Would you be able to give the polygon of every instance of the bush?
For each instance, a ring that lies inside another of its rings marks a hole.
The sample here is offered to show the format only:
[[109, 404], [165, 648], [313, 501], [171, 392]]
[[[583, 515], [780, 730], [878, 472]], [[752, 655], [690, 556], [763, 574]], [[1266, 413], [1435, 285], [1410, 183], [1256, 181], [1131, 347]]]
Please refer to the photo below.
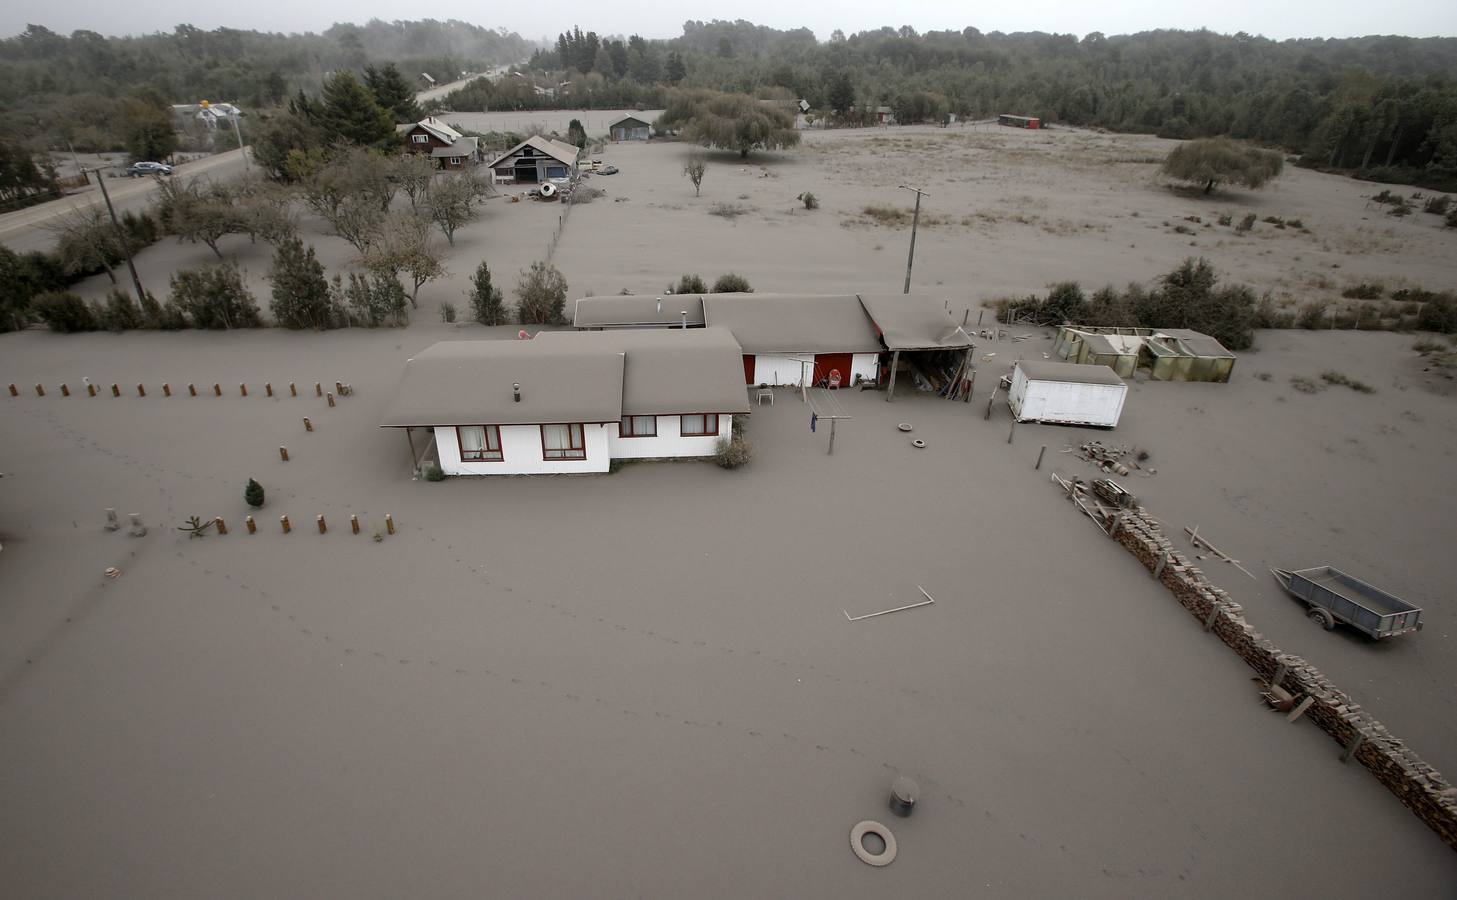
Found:
[[1303, 376], [1292, 376], [1291, 380], [1291, 384], [1294, 389], [1303, 393], [1314, 394], [1319, 392], [1324, 389], [1322, 385], [1310, 379]]
[[244, 499], [248, 506], [254, 509], [259, 509], [264, 505], [265, 499], [265, 492], [263, 487], [255, 480], [250, 478], [245, 486]]
[[105, 304], [100, 308], [99, 323], [102, 329], [116, 332], [135, 329], [142, 326], [143, 317], [128, 295], [118, 288], [112, 288], [109, 292]]
[[1381, 298], [1384, 292], [1383, 286], [1378, 283], [1364, 283], [1342, 290], [1342, 297], [1349, 299], [1374, 300]]
[[194, 327], [212, 329], [253, 328], [262, 326], [261, 316], [255, 301], [243, 282], [240, 270], [234, 262], [229, 261], [220, 264], [205, 266], [195, 270], [184, 270], [173, 275], [171, 279], [171, 297], [178, 309], [190, 318]]
[[439, 482], [444, 480], [446, 476], [440, 466], [434, 463], [428, 463], [422, 468], [422, 473], [425, 479], [430, 482]]
[[370, 327], [378, 327], [382, 325], [402, 326], [408, 324], [408, 298], [399, 280], [386, 274], [363, 275], [350, 272], [347, 285], [343, 284], [339, 276], [335, 276], [333, 292], [335, 307], [348, 307], [350, 323]]
[[1428, 197], [1423, 207], [1425, 212], [1437, 215], [1445, 215], [1448, 211], [1452, 204], [1452, 198], [1448, 195]]
[[713, 285], [711, 291], [713, 293], [722, 293], [739, 292], [747, 293], [754, 292], [747, 279], [736, 274], [730, 273], [719, 276]]
[[443, 301], [440, 307], [440, 317], [443, 322], [448, 323], [454, 323], [457, 318], [457, 309], [454, 304], [448, 301]]
[[753, 447], [740, 433], [731, 437], [720, 438], [715, 445], [715, 461], [721, 468], [733, 470], [747, 464], [753, 459]]
[[312, 328], [321, 329], [335, 327], [339, 324], [322, 265], [317, 260], [312, 246], [306, 247], [297, 237], [282, 241], [276, 249], [271, 274], [273, 283], [271, 308], [278, 325], [294, 329]]
[[1220, 183], [1231, 183], [1258, 189], [1282, 173], [1284, 160], [1281, 154], [1222, 138], [1193, 140], [1174, 148], [1163, 162], [1161, 171], [1173, 178], [1203, 186], [1203, 194], [1210, 194]]
[[1311, 330], [1319, 329], [1325, 327], [1326, 321], [1327, 304], [1322, 301], [1313, 301], [1302, 306], [1301, 307], [1294, 323], [1296, 327]]
[[1445, 225], [1448, 227], [1457, 227], [1457, 206], [1452, 207], [1454, 208], [1448, 210], [1445, 219]]
[[1416, 352], [1424, 356], [1434, 353], [1446, 352], [1447, 346], [1441, 342], [1428, 339], [1420, 339], [1413, 343], [1412, 349]]
[[518, 307], [518, 321], [523, 324], [561, 324], [565, 322], [564, 310], [568, 286], [564, 276], [553, 266], [540, 260], [521, 272], [517, 285]]
[[468, 297], [474, 321], [490, 326], [505, 324], [507, 320], [503, 294], [500, 288], [493, 285], [491, 273], [487, 262], [482, 261], [478, 266], [473, 276]]
[[731, 220], [748, 213], [748, 209], [742, 205], [720, 201], [713, 204], [709, 210], [709, 214]]
[[683, 274], [676, 286], [669, 284], [668, 293], [679, 294], [701, 294], [709, 292], [707, 285], [698, 274]]
[[816, 197], [812, 192], [805, 191], [796, 198], [801, 201], [806, 210], [814, 210], [819, 208], [819, 203]]
[[53, 331], [67, 333], [96, 330], [98, 326], [97, 319], [92, 307], [76, 294], [68, 292], [47, 292], [33, 298], [30, 305], [31, 310]]
[[1374, 393], [1376, 389], [1360, 381], [1349, 377], [1338, 371], [1326, 371], [1320, 376], [1324, 381], [1330, 384], [1346, 386], [1358, 392], [1365, 393]]
[[1457, 303], [1449, 293], [1439, 295], [1431, 295], [1422, 304], [1417, 317], [1416, 325], [1419, 330], [1448, 334], [1457, 333]]
[[1236, 232], [1241, 234], [1253, 231], [1257, 218], [1254, 213], [1248, 213], [1235, 228]]

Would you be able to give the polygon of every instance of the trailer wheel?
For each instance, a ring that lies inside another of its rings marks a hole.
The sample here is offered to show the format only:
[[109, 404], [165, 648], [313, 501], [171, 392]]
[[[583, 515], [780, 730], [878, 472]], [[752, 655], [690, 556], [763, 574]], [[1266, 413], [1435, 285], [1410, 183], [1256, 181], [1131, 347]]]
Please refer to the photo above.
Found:
[[1312, 607], [1307, 615], [1314, 621], [1319, 624], [1326, 630], [1332, 630], [1336, 625], [1333, 615], [1326, 609], [1319, 607]]

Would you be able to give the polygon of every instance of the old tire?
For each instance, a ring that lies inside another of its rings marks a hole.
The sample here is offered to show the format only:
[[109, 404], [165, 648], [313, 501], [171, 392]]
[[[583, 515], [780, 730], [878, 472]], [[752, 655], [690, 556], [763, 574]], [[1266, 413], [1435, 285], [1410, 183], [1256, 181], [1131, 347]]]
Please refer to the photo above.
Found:
[[1326, 609], [1319, 607], [1312, 607], [1308, 613], [1308, 617], [1327, 630], [1332, 630], [1336, 625], [1333, 615]]
[[[880, 823], [870, 820], [866, 820], [859, 823], [852, 829], [850, 837], [852, 850], [857, 858], [869, 865], [877, 867], [884, 867], [894, 861], [898, 851], [897, 842], [890, 830]], [[867, 833], [874, 834], [880, 837], [886, 848], [878, 854], [873, 854], [864, 847], [863, 840]]]

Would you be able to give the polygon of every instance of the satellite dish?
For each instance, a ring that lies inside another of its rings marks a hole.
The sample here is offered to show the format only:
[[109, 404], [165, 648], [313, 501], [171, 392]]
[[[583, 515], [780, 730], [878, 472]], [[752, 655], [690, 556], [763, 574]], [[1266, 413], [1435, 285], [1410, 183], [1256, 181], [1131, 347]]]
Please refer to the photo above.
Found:
[[539, 190], [539, 194], [544, 198], [550, 198], [554, 196], [558, 189], [554, 184], [548, 182], [540, 185]]

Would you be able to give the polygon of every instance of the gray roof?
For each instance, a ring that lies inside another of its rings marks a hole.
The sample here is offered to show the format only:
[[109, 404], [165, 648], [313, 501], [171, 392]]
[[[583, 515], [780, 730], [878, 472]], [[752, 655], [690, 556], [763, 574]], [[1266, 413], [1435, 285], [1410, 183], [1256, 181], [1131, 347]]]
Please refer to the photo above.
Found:
[[[622, 416], [623, 354], [600, 348], [520, 340], [440, 341], [407, 361], [399, 387], [380, 422], [382, 426], [478, 424], [529, 424], [615, 421]], [[513, 401], [513, 383], [521, 383], [522, 402]]]
[[1159, 329], [1157, 333], [1176, 338], [1190, 352], [1199, 357], [1229, 358], [1234, 359], [1235, 355], [1221, 344], [1217, 339], [1199, 332], [1188, 329]]
[[731, 331], [747, 354], [813, 352], [831, 353], [879, 352], [882, 348], [873, 323], [856, 295], [800, 295], [744, 293], [723, 293], [704, 296], [706, 323], [710, 326], [725, 326]]
[[622, 415], [660, 415], [694, 413], [748, 413], [750, 409], [745, 387], [741, 348], [729, 330], [720, 328], [666, 329], [653, 328], [582, 332], [542, 332], [533, 342], [545, 347], [582, 347], [598, 352], [625, 353], [626, 360], [622, 386]]
[[1112, 369], [1105, 365], [1090, 364], [1086, 365], [1044, 361], [1028, 361], [1024, 360], [1016, 363], [1029, 380], [1052, 381], [1070, 383], [1124, 385], [1123, 381]]
[[433, 158], [466, 157], [471, 156], [478, 152], [479, 146], [479, 138], [474, 136], [459, 137], [450, 147], [433, 147], [431, 154]]
[[948, 348], [967, 348], [973, 346], [970, 338], [946, 309], [942, 300], [930, 295], [918, 294], [867, 295], [862, 293], [859, 298], [865, 310], [881, 334], [881, 340], [887, 350], [922, 350]]
[[580, 328], [664, 325], [668, 326], [682, 324], [681, 312], [687, 310], [689, 326], [700, 327], [705, 324], [703, 298], [697, 294], [666, 295], [621, 295], [583, 298], [575, 301], [574, 326]]
[[489, 167], [494, 167], [507, 158], [518, 153], [526, 146], [530, 146], [542, 153], [559, 161], [569, 165], [575, 161], [580, 153], [580, 149], [574, 145], [550, 139], [540, 135], [534, 135], [522, 141], [490, 162]]
[[1116, 347], [1106, 335], [1097, 333], [1081, 331], [1077, 333], [1081, 339], [1088, 347], [1091, 353], [1097, 355], [1137, 356], [1137, 349], [1124, 350]]
[[631, 121], [636, 122], [642, 125], [647, 126], [651, 124], [648, 120], [639, 117], [635, 115], [623, 115], [612, 121], [607, 125], [609, 129], [625, 122]]

